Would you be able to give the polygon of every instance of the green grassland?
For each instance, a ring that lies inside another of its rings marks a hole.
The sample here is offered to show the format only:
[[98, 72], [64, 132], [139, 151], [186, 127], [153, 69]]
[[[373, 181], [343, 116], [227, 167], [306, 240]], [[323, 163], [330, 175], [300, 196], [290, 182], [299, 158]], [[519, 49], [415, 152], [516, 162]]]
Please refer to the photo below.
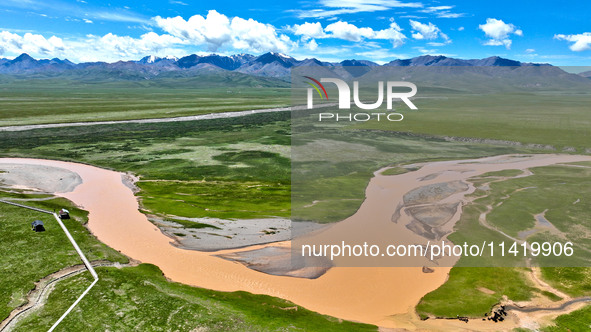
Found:
[[[435, 291], [426, 295], [416, 307], [417, 312], [423, 317], [433, 316], [440, 317], [455, 317], [459, 316], [476, 317], [481, 317], [490, 312], [493, 306], [499, 302], [503, 295], [515, 301], [523, 301], [531, 298], [533, 289], [526, 281], [521, 270], [514, 268], [491, 267], [481, 268], [455, 267], [450, 271], [449, 280]], [[491, 290], [491, 294], [483, 292], [479, 289]]]
[[247, 219], [269, 217], [289, 217], [289, 186], [271, 183], [251, 182], [223, 181], [189, 182], [176, 182], [164, 181], [150, 182], [144, 181], [139, 184], [142, 191], [142, 204], [145, 209], [188, 218], [204, 217], [228, 219], [235, 218]]
[[141, 190], [139, 196], [144, 202], [142, 208], [147, 212], [166, 215], [190, 217], [250, 218], [280, 216], [289, 216], [290, 185], [289, 138], [289, 123], [285, 120], [290, 115], [282, 112], [251, 115], [247, 117], [176, 123], [142, 124], [124, 124], [109, 126], [46, 129], [27, 132], [5, 132], [0, 143], [4, 155], [79, 161], [121, 171], [129, 171], [140, 176], [141, 180], [137, 184]]
[[553, 236], [547, 232], [537, 233], [527, 238], [529, 241], [552, 240], [557, 241], [567, 239], [574, 242], [579, 252], [591, 250], [591, 242], [586, 233], [591, 227], [591, 222], [588, 217], [591, 205], [585, 198], [591, 194], [591, 169], [567, 166], [548, 166], [531, 169], [533, 175], [525, 177], [512, 179], [491, 184], [491, 194], [477, 203], [487, 205], [503, 201], [502, 205], [496, 207], [488, 214], [487, 219], [494, 227], [512, 236], [517, 237], [519, 232], [527, 230], [535, 226], [536, 222], [534, 215], [542, 213], [547, 209], [545, 217], [565, 237]]
[[[82, 263], [79, 257], [56, 221], [51, 215], [0, 203], [0, 237], [1, 241], [0, 250], [0, 296], [0, 317], [5, 318], [15, 308], [25, 303], [27, 294], [33, 287], [35, 281], [69, 266]], [[69, 202], [63, 199], [52, 199], [40, 201], [30, 201], [25, 204], [49, 210], [57, 210], [65, 207], [70, 210], [73, 219], [65, 221], [66, 226], [89, 260], [105, 260], [123, 263], [127, 262], [127, 258], [90, 236], [88, 231], [83, 225], [86, 221], [86, 212], [76, 208]], [[30, 224], [35, 220], [42, 220], [47, 231], [42, 233], [32, 232]], [[25, 195], [2, 192], [0, 197], [27, 198], [33, 198]]]
[[550, 145], [560, 150], [566, 147], [572, 147], [582, 151], [591, 147], [591, 115], [588, 111], [588, 106], [591, 101], [591, 95], [586, 94], [504, 93], [500, 95], [490, 94], [475, 95], [455, 94], [435, 95], [431, 98], [417, 98], [415, 102], [419, 110], [415, 111], [408, 110], [401, 105], [398, 109], [405, 115], [404, 121], [397, 123], [370, 121], [358, 126], [358, 128], [398, 131], [421, 135], [442, 136], [482, 139], [490, 139], [535, 144]]
[[[263, 295], [255, 295], [244, 292], [217, 292], [170, 282], [163, 277], [161, 271], [154, 265], [142, 264], [137, 267], [120, 269], [112, 268], [98, 268], [97, 272], [101, 279], [74, 311], [63, 321], [58, 331], [77, 331], [87, 329], [119, 331], [191, 331], [195, 330], [232, 331], [377, 331], [375, 326], [343, 321], [312, 312], [285, 300]], [[55, 318], [61, 314], [63, 308], [73, 301], [92, 280], [88, 275], [78, 275], [59, 284], [51, 294], [46, 305], [41, 310], [22, 322], [19, 327], [22, 331], [45, 331]]]
[[553, 325], [542, 329], [542, 331], [547, 332], [560, 332], [583, 331], [588, 331], [590, 327], [591, 317], [591, 307], [589, 305], [581, 309], [574, 311], [570, 314], [558, 316], [555, 320]]
[[542, 276], [550, 285], [572, 296], [586, 296], [591, 294], [591, 267], [544, 267], [542, 270]]
[[[0, 80], [0, 126], [90, 121], [124, 120], [174, 117], [233, 111], [289, 106], [289, 85], [283, 81], [267, 78], [256, 78], [236, 73], [227, 73], [223, 75], [206, 75], [190, 78], [162, 78], [155, 80], [122, 81], [116, 80], [110, 81], [86, 79], [81, 81], [56, 78], [33, 79], [29, 78]], [[234, 87], [228, 89], [227, 84]]]
[[[504, 179], [499, 177], [511, 177], [519, 175], [522, 171], [510, 170], [485, 174], [473, 180], [476, 185], [498, 178], [499, 182], [491, 182], [489, 190], [479, 189], [473, 195], [478, 198], [465, 207], [461, 217], [449, 239], [456, 243], [480, 243], [484, 240], [498, 243], [502, 241], [513, 242], [497, 231], [483, 227], [477, 220], [480, 213], [486, 211], [486, 205], [494, 206], [487, 216], [487, 221], [496, 229], [516, 237], [518, 233], [534, 226], [535, 222], [534, 216], [548, 209], [546, 217], [563, 235], [545, 233], [529, 235], [527, 241], [572, 241], [576, 252], [572, 261], [563, 257], [559, 261], [547, 259], [538, 260], [544, 280], [554, 287], [574, 297], [591, 295], [591, 268], [578, 266], [589, 266], [588, 257], [589, 241], [585, 231], [591, 227], [588, 217], [590, 207], [587, 198], [590, 194], [591, 169], [560, 165], [532, 168], [532, 176]], [[510, 267], [526, 264], [523, 258], [495, 257], [486, 256], [474, 259], [462, 258], [451, 271], [448, 282], [423, 298], [417, 307], [417, 311], [424, 316], [432, 315], [446, 317], [464, 316], [478, 317], [489, 311], [505, 295], [514, 301], [527, 300], [536, 292], [554, 301], [559, 300], [555, 294], [545, 294], [529, 285], [523, 268]], [[588, 307], [580, 312], [565, 316], [557, 320], [558, 327], [549, 331], [562, 331], [567, 327], [582, 321], [589, 315]], [[479, 287], [490, 289], [495, 294], [486, 294], [479, 291]], [[481, 265], [486, 259], [486, 265], [499, 266], [494, 268], [476, 267]]]

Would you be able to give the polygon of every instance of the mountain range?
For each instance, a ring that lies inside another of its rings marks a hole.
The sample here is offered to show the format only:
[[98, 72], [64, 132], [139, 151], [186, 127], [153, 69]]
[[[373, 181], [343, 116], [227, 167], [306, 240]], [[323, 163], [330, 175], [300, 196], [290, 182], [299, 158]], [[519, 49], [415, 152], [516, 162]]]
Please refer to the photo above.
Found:
[[[326, 67], [345, 66], [352, 76], [361, 75], [370, 67], [376, 67], [381, 65], [367, 60], [346, 60], [339, 62], [323, 62], [314, 58], [299, 60], [281, 53], [270, 52], [259, 56], [255, 56], [248, 54], [241, 54], [226, 56], [212, 54], [203, 56], [193, 54], [181, 58], [148, 56], [136, 61], [120, 61], [112, 63], [102, 62], [95, 62], [75, 63], [57, 58], [36, 60], [27, 54], [23, 54], [13, 59], [0, 59], [0, 74], [15, 76], [32, 76], [39, 77], [64, 75], [85, 76], [99, 73], [104, 76], [115, 78], [144, 80], [160, 76], [171, 77], [187, 77], [202, 74], [213, 74], [223, 72], [233, 72], [256, 76], [276, 78], [288, 80], [291, 68], [301, 66], [321, 66]], [[522, 67], [527, 66], [551, 66], [546, 64], [525, 63], [496, 56], [483, 59], [472, 59], [468, 60], [439, 56], [426, 55], [408, 59], [396, 59], [381, 66], [508, 66]]]

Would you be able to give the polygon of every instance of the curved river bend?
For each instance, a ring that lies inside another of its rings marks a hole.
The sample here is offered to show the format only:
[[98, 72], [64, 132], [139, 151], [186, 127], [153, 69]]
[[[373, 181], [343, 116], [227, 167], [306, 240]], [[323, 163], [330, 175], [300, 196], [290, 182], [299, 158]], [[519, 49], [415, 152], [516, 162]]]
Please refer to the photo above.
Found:
[[[58, 167], [77, 173], [83, 182], [70, 192], [55, 194], [68, 199], [89, 212], [88, 227], [99, 240], [111, 247], [136, 260], [158, 266], [168, 278], [174, 281], [220, 291], [243, 291], [280, 297], [317, 312], [345, 319], [374, 324], [384, 327], [428, 328], [443, 327], [467, 327], [463, 322], [431, 320], [419, 322], [414, 314], [414, 307], [423, 296], [443, 284], [448, 276], [449, 268], [439, 267], [432, 273], [423, 273], [421, 268], [335, 267], [317, 279], [307, 279], [269, 275], [249, 269], [244, 265], [214, 256], [224, 252], [211, 253], [180, 249], [172, 245], [170, 240], [138, 210], [138, 202], [131, 189], [122, 182], [122, 173], [83, 164], [48, 160], [9, 158], [1, 158], [0, 164], [22, 164]], [[437, 182], [466, 179], [479, 174], [507, 169], [521, 169], [567, 162], [591, 161], [590, 156], [554, 155], [536, 155], [527, 157], [501, 156], [473, 160], [436, 162], [426, 164], [417, 171], [395, 176], [376, 176], [371, 180], [366, 192], [368, 196], [357, 214], [333, 226], [338, 231], [353, 231], [368, 220], [363, 216], [366, 206], [371, 206], [375, 200], [391, 202], [391, 206], [380, 212], [387, 218], [373, 218], [372, 228], [387, 227], [402, 227], [389, 221], [397, 204], [397, 197], [415, 188]], [[478, 330], [498, 330], [503, 325], [480, 323]], [[439, 174], [433, 180], [424, 181], [425, 176]]]

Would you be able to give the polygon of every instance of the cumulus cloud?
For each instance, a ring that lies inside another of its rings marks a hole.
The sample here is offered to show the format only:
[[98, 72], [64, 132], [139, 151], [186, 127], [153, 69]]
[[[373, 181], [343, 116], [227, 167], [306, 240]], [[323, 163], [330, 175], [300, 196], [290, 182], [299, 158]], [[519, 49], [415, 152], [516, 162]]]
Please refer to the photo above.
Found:
[[206, 17], [199, 15], [195, 15], [186, 20], [179, 16], [170, 18], [163, 18], [158, 16], [153, 19], [156, 25], [168, 33], [195, 45], [205, 45], [209, 51], [216, 51], [225, 46], [230, 46], [236, 49], [241, 49], [258, 52], [265, 51], [288, 51], [295, 45], [288, 36], [278, 33], [273, 25], [262, 23], [252, 19], [245, 19], [238, 17], [230, 18], [214, 10], [210, 10]]
[[569, 46], [572, 51], [579, 52], [589, 50], [591, 50], [591, 32], [586, 32], [584, 33], [571, 35], [557, 34], [553, 38], [559, 40], [563, 40], [574, 43]]
[[342, 21], [338, 21], [327, 26], [325, 30], [331, 33], [331, 36], [337, 38], [346, 40], [359, 42], [364, 38], [369, 38], [374, 37], [375, 33], [373, 29], [368, 27], [364, 27], [360, 28], [352, 24]]
[[393, 47], [397, 47], [403, 44], [406, 37], [401, 31], [400, 27], [394, 22], [392, 22], [389, 28], [381, 30], [375, 31], [375, 39], [383, 39], [391, 41], [393, 45]]
[[133, 38], [129, 36], [120, 36], [110, 33], [102, 36], [87, 35], [87, 39], [83, 43], [78, 42], [73, 44], [77, 49], [85, 48], [84, 44], [89, 45], [86, 47], [91, 47], [93, 52], [86, 51], [85, 53], [100, 54], [110, 54], [109, 58], [126, 59], [142, 56], [149, 54], [160, 54], [162, 50], [167, 49], [175, 45], [184, 43], [182, 39], [169, 35], [160, 35], [154, 32], [150, 32], [140, 36], [140, 38]]
[[306, 46], [309, 50], [314, 51], [318, 48], [318, 45], [315, 39], [311, 39], [306, 45]]
[[509, 23], [506, 23], [501, 20], [492, 18], [487, 18], [486, 23], [479, 25], [479, 29], [481, 29], [489, 39], [483, 45], [496, 46], [504, 46], [508, 49], [510, 49], [512, 42], [509, 35], [513, 34], [519, 36], [523, 36], [523, 31], [519, 29], [514, 25]]
[[168, 18], [163, 18], [158, 16], [153, 19], [161, 29], [174, 36], [189, 41], [194, 44], [206, 44], [212, 50], [216, 50], [224, 44], [231, 41], [232, 35], [229, 18], [223, 15], [214, 10], [210, 10], [206, 17], [199, 15], [195, 15], [186, 20], [179, 16]]
[[322, 38], [326, 36], [326, 35], [322, 26], [321, 23], [317, 22], [313, 23], [306, 22], [300, 25], [296, 24], [289, 29], [297, 36], [301, 36], [302, 40], [306, 41], [311, 38]]
[[39, 34], [26, 33], [22, 36], [18, 34], [5, 31], [0, 31], [0, 54], [9, 53], [15, 54], [22, 53], [26, 53], [38, 55], [45, 55], [43, 56], [51, 55], [55, 56], [63, 54], [66, 49], [62, 39], [54, 36], [47, 38]]
[[410, 23], [413, 30], [412, 32], [412, 36], [414, 39], [421, 40], [425, 39], [430, 40], [436, 39], [440, 37], [447, 41], [449, 40], [448, 36], [441, 31], [438, 27], [430, 22], [426, 24], [413, 20], [409, 20]]
[[377, 40], [388, 40], [393, 43], [393, 47], [397, 47], [403, 44], [406, 37], [401, 31], [401, 29], [396, 22], [392, 21], [387, 29], [375, 30], [369, 27], [359, 27], [350, 23], [342, 21], [337, 22], [330, 24], [323, 28], [319, 22], [313, 23], [305, 23], [301, 25], [295, 25], [288, 28], [296, 35], [301, 36], [302, 41], [306, 42], [311, 39], [330, 38], [335, 38], [355, 42], [359, 42], [370, 39]]
[[[299, 36], [306, 46], [310, 49], [309, 40], [328, 38], [333, 38], [356, 42], [360, 42], [366, 40], [390, 40], [395, 48], [403, 44], [406, 37], [402, 32], [400, 26], [391, 18], [389, 27], [381, 30], [375, 30], [369, 27], [359, 27], [353, 24], [340, 20], [334, 23], [329, 24], [325, 28], [318, 22], [312, 23], [308, 22], [298, 25], [288, 26], [287, 29], [291, 31], [294, 35]], [[314, 40], [314, 45], [317, 46], [317, 44]]]
[[262, 51], [276, 50], [279, 51], [289, 51], [293, 46], [293, 44], [288, 36], [282, 34], [278, 35], [274, 27], [268, 24], [264, 24], [251, 19], [246, 20], [241, 18], [237, 17], [233, 18], [231, 23], [232, 37], [232, 46], [236, 49], [252, 50], [261, 52]]
[[102, 36], [88, 35], [82, 38], [66, 41], [54, 36], [47, 38], [41, 35], [28, 33], [21, 35], [5, 31], [0, 31], [0, 55], [15, 55], [26, 53], [34, 57], [41, 58], [53, 57], [68, 58], [75, 61], [112, 61], [136, 59], [149, 54], [158, 55], [178, 54], [183, 51], [173, 47], [186, 43], [179, 38], [167, 34], [161, 35], [151, 32], [142, 35], [138, 38], [127, 36], [120, 36], [110, 33]]

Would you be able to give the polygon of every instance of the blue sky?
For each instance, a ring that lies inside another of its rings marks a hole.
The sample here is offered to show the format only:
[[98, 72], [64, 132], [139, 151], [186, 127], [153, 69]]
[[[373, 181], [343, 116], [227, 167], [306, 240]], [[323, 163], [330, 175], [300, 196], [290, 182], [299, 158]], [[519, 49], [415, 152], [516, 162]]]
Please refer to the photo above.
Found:
[[461, 58], [482, 58], [495, 55], [528, 62], [545, 62], [565, 66], [591, 65], [591, 4], [586, 1], [561, 1], [559, 6], [551, 1], [499, 1], [355, 0], [305, 0], [289, 2], [265, 1], [190, 1], [186, 0], [109, 2], [90, 0], [3, 0], [0, 4], [0, 57], [11, 58], [23, 52], [39, 58], [67, 58], [73, 61], [110, 61], [138, 59], [146, 55], [171, 55], [180, 57], [189, 54], [229, 54], [242, 53], [259, 54], [270, 51], [282, 52], [298, 58], [315, 57], [323, 60], [366, 59], [382, 63], [398, 58], [406, 58], [427, 54], [439, 54]]

